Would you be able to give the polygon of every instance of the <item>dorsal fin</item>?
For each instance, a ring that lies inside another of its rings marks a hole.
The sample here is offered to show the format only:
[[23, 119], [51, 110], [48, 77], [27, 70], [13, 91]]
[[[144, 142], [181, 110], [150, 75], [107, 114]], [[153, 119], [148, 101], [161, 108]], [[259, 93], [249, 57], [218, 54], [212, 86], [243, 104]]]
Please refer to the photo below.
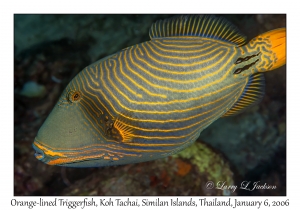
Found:
[[175, 17], [155, 22], [151, 27], [149, 33], [150, 38], [152, 39], [164, 37], [181, 36], [197, 36], [211, 38], [220, 40], [228, 42], [239, 45], [243, 45], [246, 41], [246, 37], [233, 25], [228, 21], [220, 17], [216, 17], [212, 15], [180, 15]]
[[247, 84], [242, 94], [238, 100], [223, 116], [224, 117], [230, 116], [238, 114], [255, 105], [259, 103], [262, 99], [264, 95], [265, 89], [265, 81], [264, 76], [261, 72], [257, 74], [251, 75]]

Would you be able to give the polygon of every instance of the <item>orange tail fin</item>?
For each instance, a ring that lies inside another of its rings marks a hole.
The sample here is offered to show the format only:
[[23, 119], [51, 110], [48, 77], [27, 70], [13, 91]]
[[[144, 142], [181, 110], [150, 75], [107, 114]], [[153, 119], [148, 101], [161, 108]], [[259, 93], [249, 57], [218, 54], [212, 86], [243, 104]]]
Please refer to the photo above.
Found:
[[268, 70], [272, 70], [277, 68], [285, 64], [286, 64], [286, 28], [280, 28], [265, 33], [258, 36], [264, 39], [267, 39], [271, 46], [270, 45], [269, 50], [271, 50], [275, 57], [274, 62], [270, 69]]

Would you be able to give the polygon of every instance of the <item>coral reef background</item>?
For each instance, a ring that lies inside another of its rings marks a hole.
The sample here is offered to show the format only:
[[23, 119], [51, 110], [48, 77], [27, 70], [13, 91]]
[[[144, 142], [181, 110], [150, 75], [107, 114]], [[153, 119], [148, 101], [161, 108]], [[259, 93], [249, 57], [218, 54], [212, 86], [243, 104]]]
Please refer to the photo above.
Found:
[[[163, 19], [173, 16], [157, 14], [153, 15], [32, 15], [21, 14], [14, 16], [14, 195], [286, 195], [286, 66], [266, 74], [266, 91], [263, 102], [242, 114], [232, 117], [221, 118], [203, 131], [195, 144], [178, 154], [164, 159], [142, 163], [102, 168], [66, 168], [55, 166], [49, 166], [35, 159], [31, 145], [39, 128], [50, 112], [64, 88], [75, 75], [86, 66], [99, 59], [112, 54], [128, 46], [149, 40], [148, 31], [152, 23], [159, 19]], [[250, 39], [261, 33], [277, 28], [286, 26], [286, 15], [257, 15], [249, 14], [247, 15], [222, 15], [236, 26]], [[264, 183], [277, 187], [272, 190], [255, 190], [251, 191], [240, 189], [235, 190], [207, 189], [207, 181], [217, 182], [240, 186], [243, 181]]]

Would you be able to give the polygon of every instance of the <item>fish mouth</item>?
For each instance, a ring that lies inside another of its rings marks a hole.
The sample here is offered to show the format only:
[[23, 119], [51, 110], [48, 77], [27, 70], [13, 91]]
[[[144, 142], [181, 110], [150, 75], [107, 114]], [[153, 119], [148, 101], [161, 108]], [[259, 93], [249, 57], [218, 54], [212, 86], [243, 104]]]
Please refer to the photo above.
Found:
[[35, 154], [34, 154], [37, 159], [39, 160], [43, 160], [45, 156], [44, 151], [39, 148], [34, 144], [36, 143], [33, 143], [32, 146], [35, 151]]

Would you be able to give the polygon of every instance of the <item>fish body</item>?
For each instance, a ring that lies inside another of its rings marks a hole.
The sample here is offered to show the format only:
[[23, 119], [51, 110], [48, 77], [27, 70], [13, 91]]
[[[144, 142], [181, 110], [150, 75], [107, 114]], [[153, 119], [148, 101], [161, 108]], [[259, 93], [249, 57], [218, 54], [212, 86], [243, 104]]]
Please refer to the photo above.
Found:
[[59, 100], [39, 131], [33, 145], [36, 152], [36, 158], [48, 164], [75, 167], [94, 167], [125, 164], [152, 160], [175, 154], [193, 143], [204, 129], [220, 117], [234, 115], [259, 102], [263, 96], [264, 90], [264, 78], [262, 72], [273, 70], [285, 64], [285, 29], [278, 29], [268, 32], [257, 37], [245, 44], [246, 38], [234, 27], [223, 19], [212, 16], [201, 16], [181, 16], [166, 20], [156, 22], [150, 29], [150, 41], [131, 46], [92, 64], [84, 69], [71, 81], [63, 92]]

